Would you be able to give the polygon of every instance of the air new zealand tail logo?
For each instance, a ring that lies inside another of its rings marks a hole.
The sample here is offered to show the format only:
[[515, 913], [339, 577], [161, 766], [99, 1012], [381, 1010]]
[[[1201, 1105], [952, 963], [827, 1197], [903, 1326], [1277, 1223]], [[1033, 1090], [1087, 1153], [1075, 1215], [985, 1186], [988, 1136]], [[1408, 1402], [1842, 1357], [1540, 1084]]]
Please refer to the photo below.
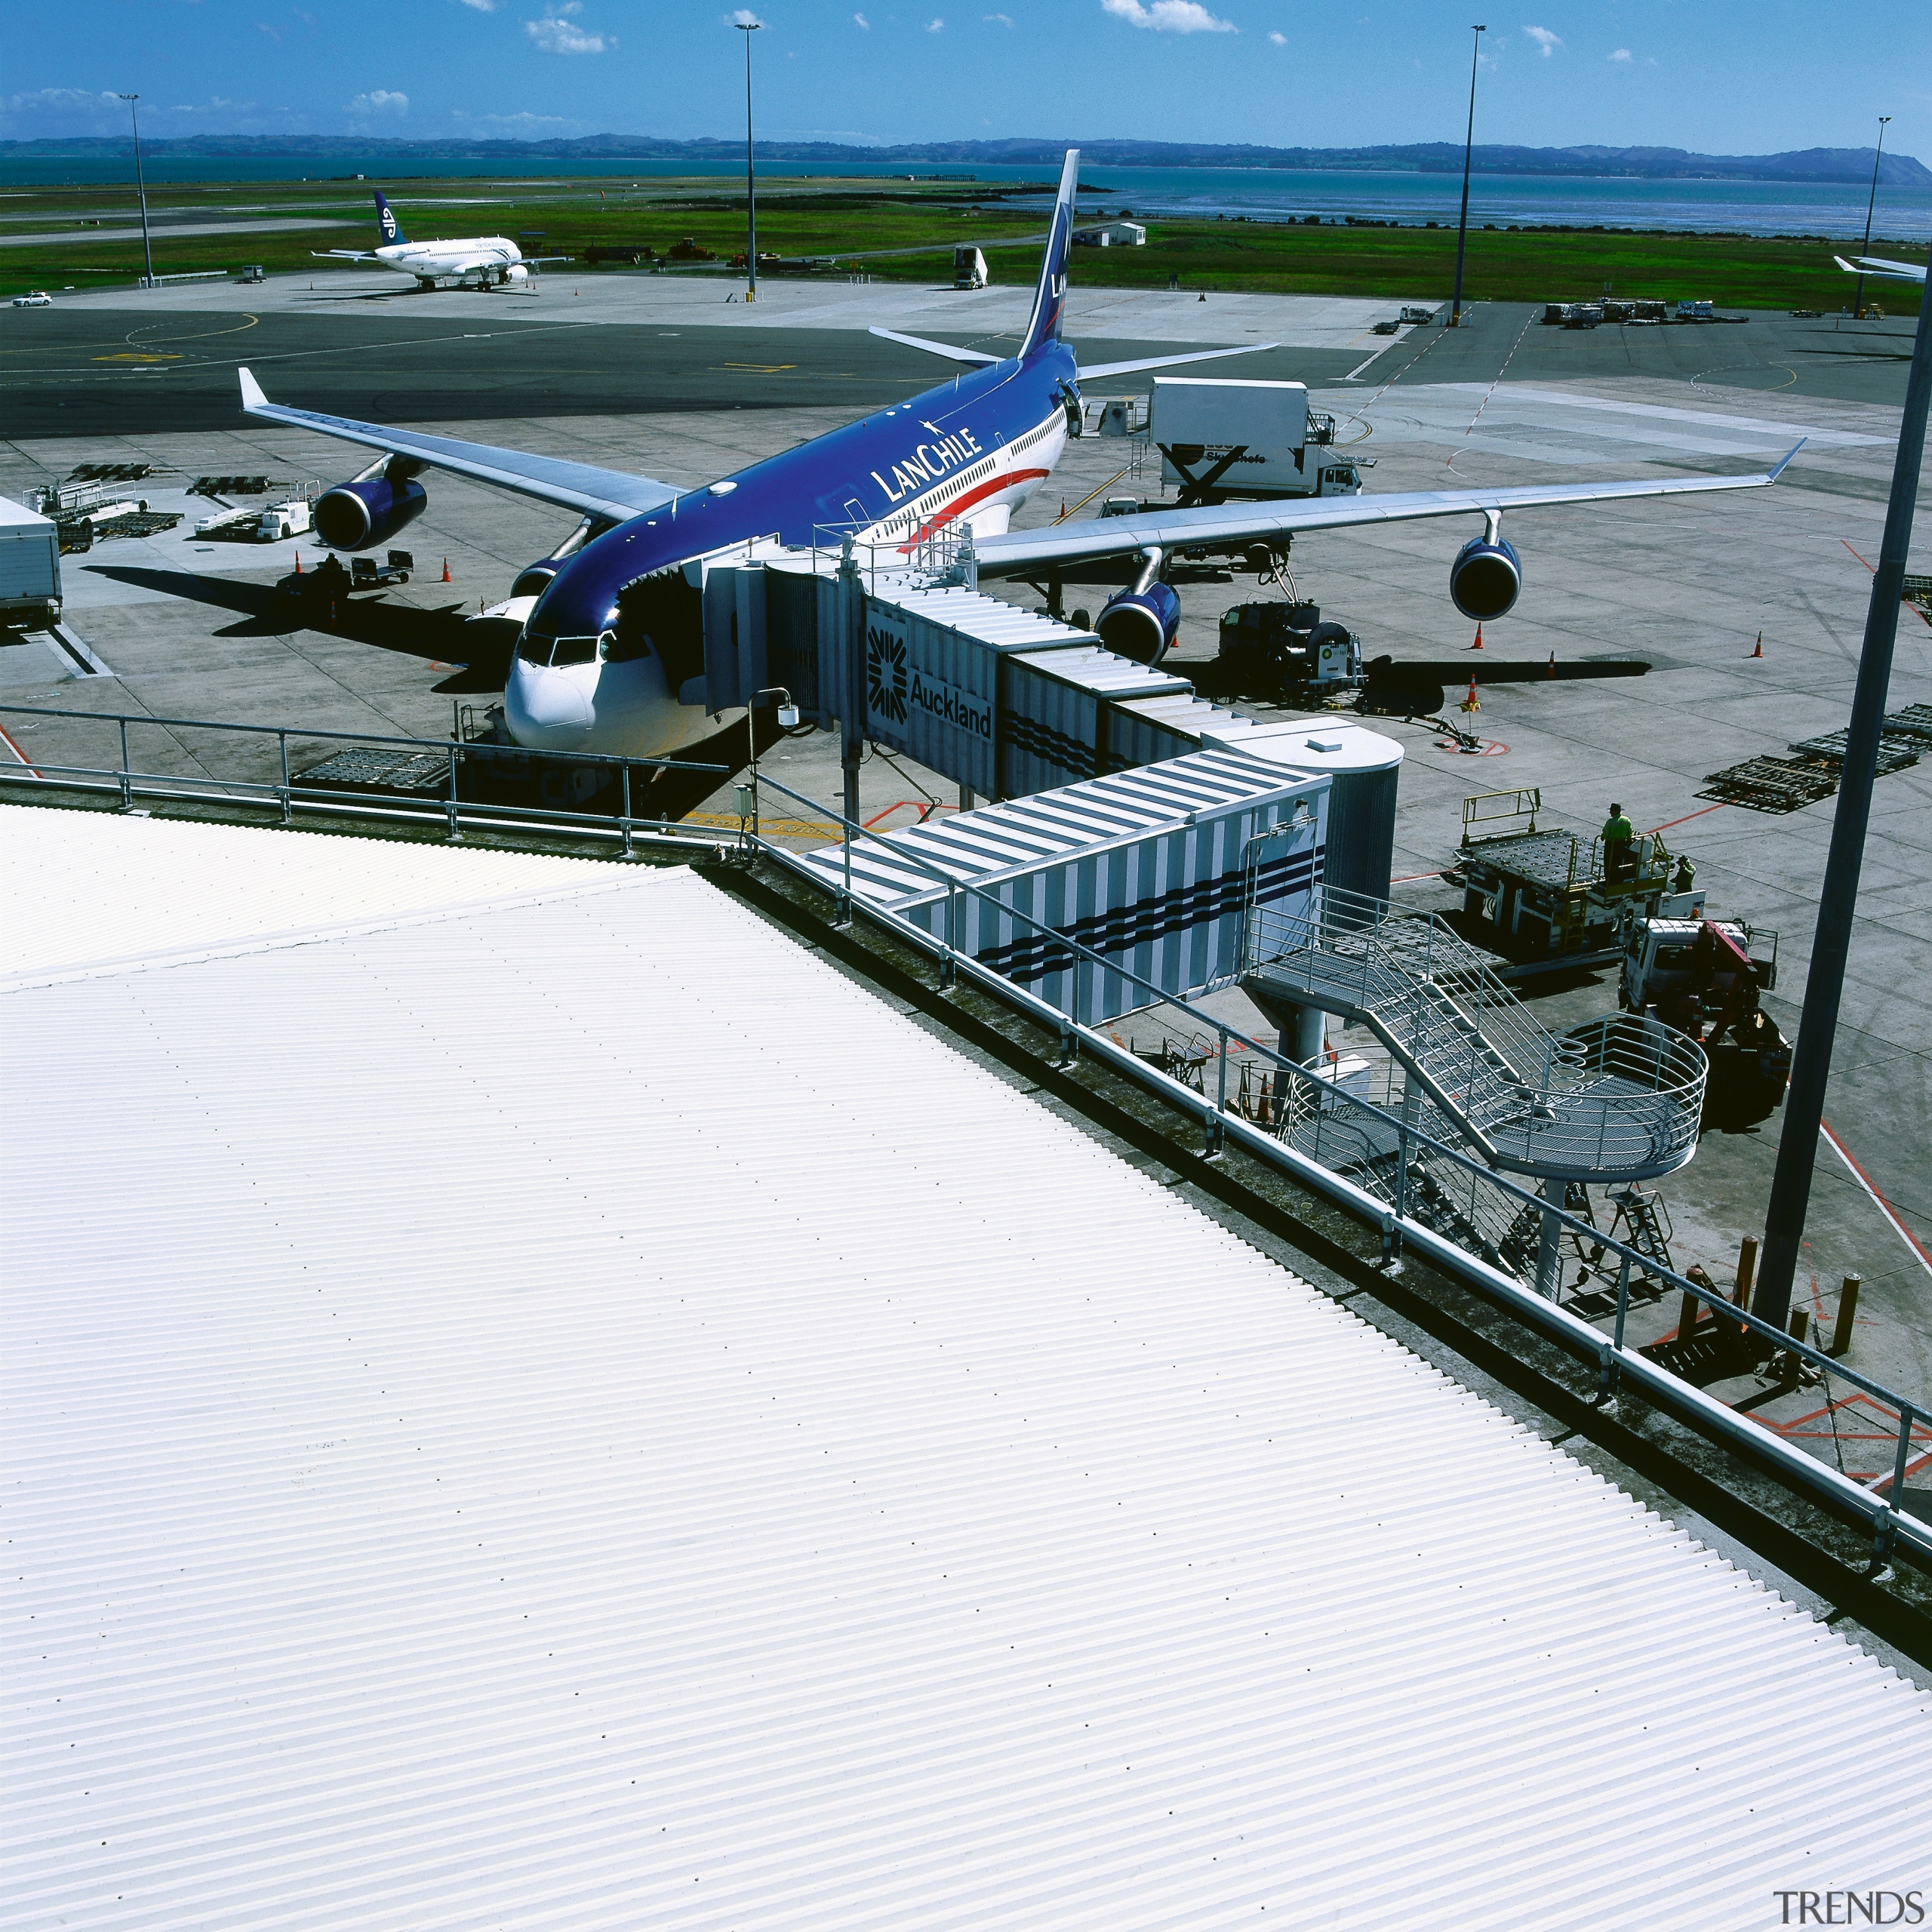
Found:
[[381, 222], [382, 230], [386, 238], [393, 239], [397, 225], [393, 213], [386, 207], [382, 212]]
[[907, 713], [908, 672], [906, 647], [904, 641], [875, 626], [866, 628], [868, 708], [875, 714], [896, 722], [903, 722]]

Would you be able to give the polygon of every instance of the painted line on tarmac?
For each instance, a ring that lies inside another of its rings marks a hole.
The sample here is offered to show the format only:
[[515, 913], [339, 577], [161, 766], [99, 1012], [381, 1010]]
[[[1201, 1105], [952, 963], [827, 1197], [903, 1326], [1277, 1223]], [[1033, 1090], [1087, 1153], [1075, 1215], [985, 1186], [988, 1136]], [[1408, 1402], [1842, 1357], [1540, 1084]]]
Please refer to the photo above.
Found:
[[0, 740], [3, 740], [9, 750], [12, 752], [20, 764], [37, 777], [44, 776], [37, 768], [32, 766], [17, 743], [4, 727], [0, 727]]
[[1932, 1275], [1932, 1257], [1830, 1127], [1821, 1118], [1820, 1130], [1859, 1183], [1929, 1275]]
[[1649, 829], [1644, 835], [1651, 836], [1715, 811], [1725, 808], [1729, 801], [1721, 801], [1716, 804], [1708, 806], [1679, 818]]

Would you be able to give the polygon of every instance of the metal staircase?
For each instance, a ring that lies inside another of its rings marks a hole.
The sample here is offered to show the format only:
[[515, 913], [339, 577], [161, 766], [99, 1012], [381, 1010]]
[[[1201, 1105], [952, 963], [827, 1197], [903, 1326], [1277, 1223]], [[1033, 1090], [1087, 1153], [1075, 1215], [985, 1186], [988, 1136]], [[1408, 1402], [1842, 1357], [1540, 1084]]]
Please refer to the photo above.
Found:
[[1562, 1038], [1549, 1034], [1477, 952], [1436, 916], [1328, 888], [1305, 912], [1252, 908], [1247, 920], [1242, 984], [1266, 1010], [1313, 1007], [1368, 1028], [1406, 1075], [1405, 1106], [1423, 1100], [1491, 1166], [1540, 1178], [1602, 1182], [1651, 1178], [1682, 1165], [1695, 1150], [1707, 1066], [1697, 1043], [1647, 1017], [1612, 1015]]

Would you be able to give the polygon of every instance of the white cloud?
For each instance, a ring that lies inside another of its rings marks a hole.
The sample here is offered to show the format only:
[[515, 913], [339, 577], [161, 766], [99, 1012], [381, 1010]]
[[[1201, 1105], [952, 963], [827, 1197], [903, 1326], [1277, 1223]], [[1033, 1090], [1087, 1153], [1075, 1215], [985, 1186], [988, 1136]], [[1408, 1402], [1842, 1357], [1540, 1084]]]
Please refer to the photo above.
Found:
[[501, 0], [461, 0], [461, 4], [475, 11], [486, 14], [497, 11]]
[[1196, 0], [1154, 0], [1151, 6], [1143, 5], [1141, 0], [1101, 0], [1104, 11], [1138, 28], [1169, 33], [1233, 32], [1238, 31], [1232, 23], [1215, 17]]
[[943, 32], [945, 23], [943, 18], [935, 17], [928, 23], [925, 31], [931, 34], [937, 34]]
[[749, 28], [764, 26], [767, 23], [751, 9], [740, 8], [727, 17], [726, 24]]
[[1535, 43], [1545, 58], [1551, 58], [1555, 50], [1563, 45], [1561, 38], [1552, 31], [1542, 26], [1527, 26], [1523, 29], [1524, 34]]
[[855, 12], [851, 17], [854, 23], [863, 30], [869, 31], [871, 23], [863, 13]]
[[617, 44], [614, 37], [586, 31], [565, 16], [581, 11], [580, 0], [570, 0], [570, 3], [543, 20], [526, 20], [524, 29], [540, 51], [558, 55], [584, 55], [600, 54]]
[[1267, 37], [1271, 43], [1278, 47], [1285, 47], [1287, 44], [1287, 37], [1279, 32], [1271, 31]]
[[1011, 17], [1004, 13], [994, 13], [983, 15], [983, 22], [998, 24], [1010, 29], [1015, 24]]
[[346, 111], [358, 116], [374, 114], [406, 114], [409, 106], [408, 96], [402, 92], [382, 89], [374, 89], [352, 98]]
[[1607, 57], [1610, 63], [1631, 64], [1633, 57], [1630, 51], [1626, 48], [1620, 48], [1613, 51]]

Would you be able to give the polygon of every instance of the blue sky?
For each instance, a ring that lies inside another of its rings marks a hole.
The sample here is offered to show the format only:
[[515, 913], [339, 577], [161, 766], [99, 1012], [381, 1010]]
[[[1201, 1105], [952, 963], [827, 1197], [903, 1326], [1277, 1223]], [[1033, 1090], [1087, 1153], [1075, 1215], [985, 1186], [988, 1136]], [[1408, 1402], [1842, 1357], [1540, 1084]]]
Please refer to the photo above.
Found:
[[[1471, 21], [1487, 19], [1477, 138], [1535, 145], [1658, 143], [1727, 153], [1871, 144], [1878, 113], [1894, 114], [1887, 145], [1932, 162], [1932, 8], [1921, 0], [1850, 0], [1826, 11], [1792, 0], [1598, 0], [1592, 5], [1521, 0], [1512, 14], [1403, 0], [924, 0], [917, 8], [867, 0], [774, 0], [755, 38], [759, 126], [774, 134], [876, 141], [1069, 135], [1326, 146], [1461, 137]], [[0, 66], [0, 135], [17, 137], [118, 131], [126, 123], [112, 90], [140, 92], [145, 131], [562, 136], [601, 132], [732, 136], [742, 128], [742, 41], [724, 8], [611, 0], [66, 0], [11, 8]]]

